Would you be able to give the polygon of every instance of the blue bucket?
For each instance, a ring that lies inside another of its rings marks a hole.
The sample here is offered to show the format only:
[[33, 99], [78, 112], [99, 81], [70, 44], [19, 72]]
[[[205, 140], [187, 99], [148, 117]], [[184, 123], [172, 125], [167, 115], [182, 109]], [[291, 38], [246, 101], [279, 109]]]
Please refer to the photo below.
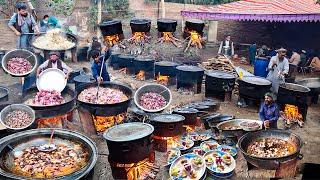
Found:
[[270, 61], [266, 58], [259, 57], [255, 60], [254, 69], [254, 75], [256, 76], [265, 77], [263, 78], [267, 77], [268, 72], [267, 69], [269, 62]]

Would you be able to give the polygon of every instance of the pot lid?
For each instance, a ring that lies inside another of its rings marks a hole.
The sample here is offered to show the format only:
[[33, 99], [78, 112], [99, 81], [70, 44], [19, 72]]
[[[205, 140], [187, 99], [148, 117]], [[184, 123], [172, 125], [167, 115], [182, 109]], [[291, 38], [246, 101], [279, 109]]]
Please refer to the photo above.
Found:
[[217, 78], [226, 79], [235, 79], [235, 76], [229, 73], [222, 71], [207, 71], [206, 74], [208, 76]]
[[185, 117], [181, 115], [175, 114], [159, 114], [161, 115], [157, 115], [150, 118], [151, 121], [153, 121], [165, 123], [170, 123], [179, 122], [185, 120]]
[[280, 86], [281, 88], [289, 90], [298, 92], [302, 92], [306, 93], [310, 91], [310, 89], [308, 87], [292, 83], [283, 83], [285, 84], [280, 84]]
[[196, 72], [201, 72], [205, 71], [201, 68], [197, 66], [190, 66], [186, 65], [182, 65], [175, 68], [181, 71], [185, 71]]
[[109, 141], [120, 142], [131, 141], [143, 138], [153, 133], [154, 129], [155, 128], [151, 125], [146, 123], [134, 122], [130, 122], [132, 123], [126, 123], [114, 126], [106, 130], [106, 131], [103, 135], [104, 138]]
[[147, 19], [133, 19], [129, 22], [135, 24], [142, 24], [151, 23], [151, 20]]
[[157, 22], [170, 23], [177, 23], [177, 20], [171, 19], [161, 18], [163, 19], [158, 19]]
[[173, 110], [174, 112], [179, 113], [189, 114], [194, 113], [198, 113], [199, 111], [197, 109], [193, 108], [177, 108]]
[[155, 65], [162, 66], [178, 66], [179, 64], [175, 62], [167, 61], [159, 61], [161, 62], [156, 62]]
[[309, 88], [315, 89], [320, 88], [320, 78], [305, 78], [307, 79], [303, 79], [299, 81], [296, 81], [297, 84], [308, 87]]
[[47, 90], [51, 91], [54, 90], [60, 92], [62, 92], [64, 88], [65, 88], [67, 84], [67, 80], [65, 77], [65, 73], [62, 71], [58, 69], [54, 68], [49, 68], [40, 73], [39, 77], [36, 82], [37, 87], [39, 91], [42, 90]]
[[204, 21], [203, 20], [195, 19], [190, 19], [192, 20], [187, 20], [187, 22], [195, 23], [200, 24], [204, 24]]
[[154, 61], [152, 58], [148, 57], [138, 57], [134, 59], [137, 61]]
[[119, 20], [112, 20], [110, 21], [104, 21], [99, 25], [101, 26], [105, 26], [114, 25], [122, 22]]
[[271, 85], [272, 83], [268, 80], [264, 78], [260, 77], [252, 76], [246, 76], [241, 79], [241, 80], [248, 83], [258, 85]]
[[118, 58], [129, 59], [134, 59], [134, 57], [129, 55], [124, 55], [122, 54], [118, 56]]

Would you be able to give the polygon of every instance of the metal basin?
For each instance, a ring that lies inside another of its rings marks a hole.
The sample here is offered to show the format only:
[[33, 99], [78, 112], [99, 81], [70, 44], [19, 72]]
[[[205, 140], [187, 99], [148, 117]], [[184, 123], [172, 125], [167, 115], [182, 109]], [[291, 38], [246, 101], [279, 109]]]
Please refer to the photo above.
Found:
[[[38, 146], [43, 144], [47, 142], [53, 129], [34, 129], [31, 130], [20, 132], [10, 135], [0, 139], [0, 159], [1, 157], [0, 166], [0, 174], [5, 177], [13, 179], [27, 179], [29, 178], [19, 175], [15, 174], [12, 170], [13, 162], [13, 154], [14, 154], [26, 148], [33, 146]], [[55, 129], [55, 132], [53, 141], [56, 143], [61, 143], [66, 145], [70, 145], [76, 143], [81, 145], [85, 152], [89, 154], [84, 167], [73, 173], [63, 176], [54, 178], [52, 179], [58, 180], [62, 179], [67, 180], [77, 180], [83, 177], [90, 172], [93, 167], [94, 167], [98, 157], [98, 151], [96, 146], [94, 142], [89, 138], [77, 132], [66, 130], [59, 129]]]
[[[31, 108], [30, 107], [23, 104], [12, 104], [7, 106], [3, 109], [1, 110], [0, 114], [1, 122], [7, 129], [18, 130], [24, 129], [27, 128], [33, 124], [35, 120], [35, 111]], [[27, 127], [17, 128], [13, 128], [8, 126], [4, 123], [5, 119], [9, 112], [13, 111], [16, 110], [22, 110], [28, 113], [30, 116], [32, 120], [29, 125], [25, 126]]]

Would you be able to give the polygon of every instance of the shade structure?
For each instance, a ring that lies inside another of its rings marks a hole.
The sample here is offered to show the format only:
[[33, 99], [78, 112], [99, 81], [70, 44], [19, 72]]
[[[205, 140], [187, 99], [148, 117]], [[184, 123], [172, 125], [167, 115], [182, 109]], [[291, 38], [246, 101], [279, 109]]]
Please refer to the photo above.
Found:
[[316, 0], [242, 0], [235, 2], [212, 6], [203, 6], [197, 9], [191, 10], [185, 10], [181, 11], [181, 15], [185, 17], [192, 18], [212, 20], [228, 20], [251, 21], [281, 22], [320, 22], [320, 4], [316, 4]]

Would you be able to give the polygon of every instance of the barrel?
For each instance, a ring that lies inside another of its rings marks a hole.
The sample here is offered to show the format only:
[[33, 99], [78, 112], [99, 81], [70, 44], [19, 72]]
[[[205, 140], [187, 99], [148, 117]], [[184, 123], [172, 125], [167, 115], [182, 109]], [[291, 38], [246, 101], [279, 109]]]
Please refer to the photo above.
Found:
[[254, 65], [254, 75], [257, 76], [263, 77], [267, 77], [268, 72], [267, 69], [269, 62], [269, 60], [267, 58], [259, 57], [257, 58], [256, 59]]

